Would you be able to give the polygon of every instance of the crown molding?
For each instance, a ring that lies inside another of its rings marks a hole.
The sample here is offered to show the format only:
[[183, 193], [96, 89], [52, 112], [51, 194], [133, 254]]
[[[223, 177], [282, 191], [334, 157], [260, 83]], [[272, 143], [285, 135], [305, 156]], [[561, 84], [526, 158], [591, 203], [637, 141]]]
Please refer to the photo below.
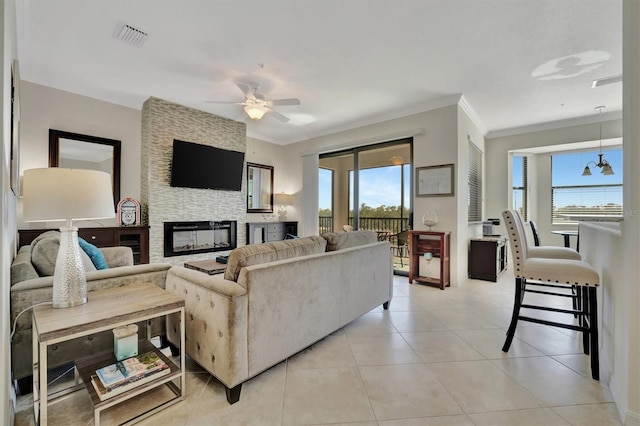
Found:
[[490, 131], [485, 135], [486, 139], [491, 139], [501, 137], [512, 136], [522, 134], [563, 128], [614, 120], [622, 119], [622, 110], [599, 114], [579, 117], [534, 124], [516, 127]]
[[467, 99], [464, 95], [461, 95], [458, 104], [461, 108], [468, 116], [473, 123], [484, 136], [488, 135], [487, 134], [487, 129], [483, 122], [480, 118]]

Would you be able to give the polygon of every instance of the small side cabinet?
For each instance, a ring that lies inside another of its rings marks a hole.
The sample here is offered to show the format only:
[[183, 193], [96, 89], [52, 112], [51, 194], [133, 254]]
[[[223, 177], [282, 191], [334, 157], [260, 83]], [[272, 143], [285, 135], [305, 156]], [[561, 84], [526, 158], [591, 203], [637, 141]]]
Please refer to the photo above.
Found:
[[506, 237], [487, 237], [471, 239], [469, 248], [468, 269], [468, 274], [469, 278], [496, 282], [498, 276], [507, 268], [507, 254]]
[[298, 222], [255, 222], [255, 223], [246, 223], [247, 229], [246, 236], [247, 240], [246, 244], [257, 244], [267, 242], [280, 241], [286, 239], [287, 234], [296, 235], [298, 234], [297, 227]]

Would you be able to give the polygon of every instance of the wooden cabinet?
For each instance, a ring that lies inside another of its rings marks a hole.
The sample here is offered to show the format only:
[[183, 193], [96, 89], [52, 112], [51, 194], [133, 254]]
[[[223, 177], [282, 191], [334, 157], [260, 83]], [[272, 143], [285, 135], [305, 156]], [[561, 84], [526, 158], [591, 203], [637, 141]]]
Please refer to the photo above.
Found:
[[288, 234], [297, 236], [297, 226], [298, 222], [257, 222], [255, 223], [247, 223], [246, 244], [257, 244], [267, 242], [280, 241], [285, 239]]
[[[409, 275], [409, 283], [411, 284], [415, 281], [421, 283], [438, 286], [443, 290], [450, 285], [450, 232], [424, 231], [415, 231], [409, 231], [409, 252], [410, 256]], [[419, 267], [420, 259], [426, 253], [432, 253], [434, 259], [439, 258], [439, 277], [431, 277], [421, 276], [419, 272]]]
[[485, 237], [471, 239], [469, 248], [468, 267], [468, 274], [469, 278], [496, 282], [498, 276], [507, 268], [507, 254], [506, 237]]
[[[149, 263], [149, 226], [128, 226], [126, 227], [110, 227], [88, 228], [79, 228], [78, 232], [79, 236], [88, 242], [100, 248], [104, 247], [125, 246], [132, 248], [134, 259], [134, 264], [145, 264]], [[19, 246], [28, 245], [40, 234], [53, 229], [29, 229], [25, 230], [19, 230]]]

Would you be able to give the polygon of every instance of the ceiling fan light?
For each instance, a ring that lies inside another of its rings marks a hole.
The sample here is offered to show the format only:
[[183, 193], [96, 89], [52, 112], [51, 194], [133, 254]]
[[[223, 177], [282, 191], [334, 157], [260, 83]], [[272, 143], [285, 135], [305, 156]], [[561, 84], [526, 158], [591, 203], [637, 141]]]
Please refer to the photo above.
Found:
[[244, 110], [251, 119], [256, 120], [260, 120], [264, 115], [267, 111], [267, 108], [263, 107], [259, 105], [245, 105]]
[[590, 170], [589, 166], [586, 166], [583, 171], [582, 176], [591, 176], [592, 174]]

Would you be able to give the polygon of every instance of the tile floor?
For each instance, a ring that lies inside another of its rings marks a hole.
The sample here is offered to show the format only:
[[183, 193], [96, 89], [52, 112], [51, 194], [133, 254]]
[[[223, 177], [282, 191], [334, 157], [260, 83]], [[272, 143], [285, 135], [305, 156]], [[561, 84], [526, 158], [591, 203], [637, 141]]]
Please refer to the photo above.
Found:
[[[514, 276], [507, 270], [497, 283], [469, 280], [460, 288], [438, 289], [417, 284], [409, 285], [406, 277], [394, 277], [394, 295], [389, 312], [377, 308], [307, 349], [245, 383], [239, 403], [228, 406], [222, 384], [188, 359], [187, 399], [139, 423], [145, 425], [335, 425], [382, 426], [465, 425], [621, 425], [610, 391], [600, 382], [591, 380], [588, 357], [582, 354], [580, 337], [571, 331], [521, 322], [509, 354], [501, 351], [511, 312]], [[93, 423], [93, 413], [87, 392], [80, 390], [49, 407], [50, 424], [84, 425]], [[102, 424], [116, 424], [145, 404], [163, 397], [163, 389], [103, 412]], [[16, 425], [33, 425], [31, 395], [19, 398]]]

